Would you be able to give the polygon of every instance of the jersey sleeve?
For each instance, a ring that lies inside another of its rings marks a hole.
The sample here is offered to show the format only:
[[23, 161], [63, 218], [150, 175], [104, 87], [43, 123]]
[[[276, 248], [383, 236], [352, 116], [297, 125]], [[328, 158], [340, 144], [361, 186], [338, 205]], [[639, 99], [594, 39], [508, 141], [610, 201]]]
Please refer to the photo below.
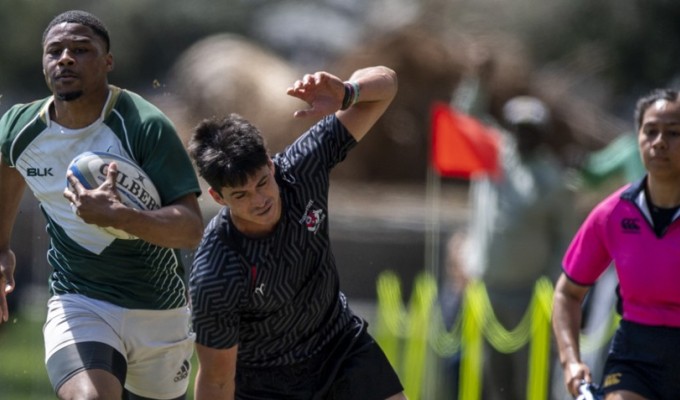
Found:
[[238, 256], [225, 248], [216, 231], [214, 220], [206, 229], [203, 239], [196, 252], [189, 280], [189, 289], [192, 311], [192, 323], [197, 343], [211, 348], [226, 349], [238, 344], [240, 324], [239, 309], [246, 290], [247, 277], [240, 266]]
[[32, 132], [39, 132], [43, 130], [45, 126], [44, 122], [39, 119], [39, 113], [41, 109], [45, 104], [47, 100], [43, 99], [26, 104], [18, 104], [11, 107], [0, 119], [0, 149], [2, 162], [10, 166], [14, 167], [14, 161], [17, 155], [34, 136]]
[[575, 283], [586, 286], [592, 286], [611, 263], [613, 258], [607, 242], [606, 232], [608, 223], [612, 198], [604, 201], [594, 208], [580, 227], [573, 238], [563, 258], [563, 266], [565, 274]]
[[337, 164], [345, 159], [348, 153], [357, 143], [350, 133], [333, 114], [325, 117], [303, 134], [282, 153], [277, 155], [279, 165], [286, 171], [290, 165], [294, 165], [297, 171], [315, 171], [328, 173]]
[[[187, 194], [192, 193], [201, 194], [197, 176], [187, 152], [174, 126], [168, 117], [152, 104], [133, 92], [125, 91], [115, 108], [125, 117], [126, 129], [131, 140], [130, 149], [133, 158], [145, 171], [154, 183], [164, 206]], [[114, 115], [107, 123], [117, 123]]]
[[9, 109], [0, 119], [0, 143], [1, 159], [5, 164], [10, 165], [9, 158], [9, 154], [11, 141], [10, 134], [10, 122], [13, 109]]
[[155, 146], [143, 163], [142, 167], [149, 175], [152, 180], [156, 185], [163, 204], [168, 204], [189, 193], [200, 194], [200, 189], [196, 175], [187, 153], [173, 126], [165, 118], [160, 118], [156, 121], [151, 122], [145, 127], [151, 136], [159, 136]]

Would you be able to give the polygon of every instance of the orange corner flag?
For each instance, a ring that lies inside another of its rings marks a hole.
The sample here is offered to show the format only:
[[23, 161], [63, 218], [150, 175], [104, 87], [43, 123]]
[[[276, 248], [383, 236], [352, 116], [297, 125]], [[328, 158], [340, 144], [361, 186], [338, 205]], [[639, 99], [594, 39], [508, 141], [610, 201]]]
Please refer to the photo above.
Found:
[[500, 136], [496, 130], [483, 124], [475, 118], [457, 111], [445, 103], [435, 102], [431, 108], [432, 126], [432, 161], [435, 171], [442, 176], [468, 179], [475, 174], [484, 173], [495, 178], [500, 177], [499, 151], [500, 147]]

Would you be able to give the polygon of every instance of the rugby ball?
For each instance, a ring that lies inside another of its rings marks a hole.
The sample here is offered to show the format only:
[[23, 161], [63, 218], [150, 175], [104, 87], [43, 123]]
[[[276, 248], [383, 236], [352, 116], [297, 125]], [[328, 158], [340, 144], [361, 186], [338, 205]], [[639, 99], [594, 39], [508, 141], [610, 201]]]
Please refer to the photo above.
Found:
[[[67, 168], [79, 181], [85, 189], [93, 189], [101, 185], [106, 180], [109, 163], [116, 162], [118, 169], [118, 174], [116, 180], [116, 187], [122, 203], [129, 207], [141, 210], [151, 210], [160, 208], [160, 197], [154, 184], [144, 170], [133, 161], [119, 155], [103, 152], [84, 152], [73, 159]], [[137, 237], [122, 230], [109, 227], [100, 228], [119, 239], [131, 240]]]

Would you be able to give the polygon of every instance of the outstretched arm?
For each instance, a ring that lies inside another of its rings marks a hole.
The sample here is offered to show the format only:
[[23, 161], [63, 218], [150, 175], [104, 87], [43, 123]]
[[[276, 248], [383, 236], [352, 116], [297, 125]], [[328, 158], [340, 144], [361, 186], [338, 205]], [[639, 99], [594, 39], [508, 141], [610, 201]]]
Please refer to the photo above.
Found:
[[589, 288], [575, 284], [563, 274], [558, 279], [555, 289], [553, 301], [552, 323], [560, 359], [564, 374], [564, 379], [567, 389], [575, 398], [578, 394], [578, 390], [581, 380], [591, 381], [591, 374], [589, 369], [581, 360], [579, 341], [582, 316], [582, 302]]
[[13, 227], [20, 203], [23, 194], [26, 186], [25, 182], [19, 172], [5, 164], [1, 159], [0, 161], [0, 323], [8, 321], [8, 307], [6, 299], [6, 295], [14, 290], [15, 284], [14, 277], [14, 273], [16, 261], [14, 253], [10, 248], [10, 243]]
[[[395, 72], [386, 66], [373, 66], [355, 71], [346, 83], [338, 77], [327, 72], [318, 72], [306, 75], [286, 91], [288, 95], [299, 98], [308, 104], [309, 108], [296, 111], [294, 115], [296, 118], [311, 117], [319, 118], [325, 115], [335, 112], [338, 118], [358, 142], [364, 136], [383, 114], [396, 95], [398, 86], [397, 76]], [[343, 105], [343, 100], [347, 100], [345, 96], [349, 90], [350, 98]]]

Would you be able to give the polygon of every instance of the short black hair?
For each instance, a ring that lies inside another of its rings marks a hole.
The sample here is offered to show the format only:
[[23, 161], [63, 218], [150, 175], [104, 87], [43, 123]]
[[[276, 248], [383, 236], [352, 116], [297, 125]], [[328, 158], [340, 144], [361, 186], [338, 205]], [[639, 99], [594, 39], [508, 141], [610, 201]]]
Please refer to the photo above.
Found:
[[636, 131], [638, 131], [641, 127], [644, 114], [649, 107], [657, 101], [662, 100], [673, 102], [679, 101], [679, 93], [677, 90], [666, 88], [659, 88], [653, 90], [648, 94], [640, 98], [637, 102], [634, 115]]
[[193, 159], [200, 175], [212, 188], [219, 192], [224, 187], [236, 187], [244, 185], [252, 175], [269, 162], [269, 157], [265, 141], [260, 132], [254, 125], [238, 114], [233, 113], [224, 118], [209, 118], [202, 121], [195, 127], [188, 146], [189, 153]]
[[106, 45], [106, 51], [110, 52], [110, 39], [108, 31], [105, 25], [99, 18], [88, 12], [80, 10], [69, 10], [58, 15], [52, 19], [45, 29], [42, 36], [42, 43], [44, 44], [50, 30], [55, 26], [62, 23], [74, 23], [89, 27], [93, 30], [95, 34], [101, 37], [104, 41]]

